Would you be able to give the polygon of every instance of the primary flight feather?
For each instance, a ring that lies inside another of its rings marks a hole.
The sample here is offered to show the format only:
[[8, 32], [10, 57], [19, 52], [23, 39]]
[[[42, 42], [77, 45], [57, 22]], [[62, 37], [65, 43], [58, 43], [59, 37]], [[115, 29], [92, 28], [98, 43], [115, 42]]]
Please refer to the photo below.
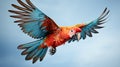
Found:
[[99, 25], [102, 25], [106, 19], [107, 14], [108, 16], [109, 11], [106, 7], [105, 9], [101, 15], [96, 19], [87, 24], [77, 24], [73, 26], [59, 26], [49, 17], [40, 10], [35, 6], [34, 6], [30, 0], [26, 0], [26, 3], [22, 2], [21, 0], [17, 0], [18, 2], [21, 6], [20, 6], [13, 4], [12, 5], [13, 7], [17, 9], [18, 10], [7, 10], [10, 12], [16, 14], [14, 15], [9, 16], [11, 17], [20, 19], [13, 22], [18, 23], [19, 27], [20, 26], [22, 31], [27, 34], [33, 38], [38, 39], [37, 41], [32, 42], [24, 44], [18, 46], [18, 49], [22, 49], [24, 50], [21, 54], [26, 56], [25, 60], [30, 60], [32, 59], [34, 64], [38, 59], [41, 61], [42, 61], [46, 54], [48, 49], [48, 47], [50, 47], [50, 51], [49, 49], [51, 55], [54, 55], [56, 51], [56, 47], [57, 47], [63, 44], [68, 41], [70, 44], [70, 42], [79, 41], [81, 39], [85, 39], [86, 37], [87, 36], [92, 37], [93, 32], [94, 33], [98, 33], [99, 32], [95, 30], [103, 28], [103, 27]]

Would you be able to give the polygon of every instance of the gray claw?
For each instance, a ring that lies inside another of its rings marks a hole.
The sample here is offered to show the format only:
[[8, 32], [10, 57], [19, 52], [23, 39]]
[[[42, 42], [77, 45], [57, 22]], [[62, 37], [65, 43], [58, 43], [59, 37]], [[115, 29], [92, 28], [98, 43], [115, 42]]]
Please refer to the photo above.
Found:
[[54, 55], [56, 52], [56, 48], [53, 48], [53, 47], [49, 49], [50, 55]]

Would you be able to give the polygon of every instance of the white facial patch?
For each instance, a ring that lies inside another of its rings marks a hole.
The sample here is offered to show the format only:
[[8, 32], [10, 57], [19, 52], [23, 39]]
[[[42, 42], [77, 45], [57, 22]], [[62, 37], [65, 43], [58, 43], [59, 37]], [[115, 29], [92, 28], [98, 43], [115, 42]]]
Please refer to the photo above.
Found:
[[72, 37], [74, 34], [75, 36], [75, 31], [74, 30], [70, 30], [69, 32], [69, 36]]

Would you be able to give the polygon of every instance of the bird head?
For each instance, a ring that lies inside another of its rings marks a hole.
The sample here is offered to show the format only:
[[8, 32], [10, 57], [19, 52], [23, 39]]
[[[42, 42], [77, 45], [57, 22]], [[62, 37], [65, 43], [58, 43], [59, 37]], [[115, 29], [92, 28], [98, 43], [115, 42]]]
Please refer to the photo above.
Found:
[[71, 32], [72, 36], [71, 34], [71, 39], [75, 39], [75, 40], [79, 41], [81, 37], [80, 33], [82, 30], [81, 29], [86, 25], [82, 23], [83, 24], [77, 24], [72, 28], [76, 31], [75, 32], [73, 35]]
[[70, 38], [77, 37], [77, 40], [81, 39], [80, 38], [80, 36], [81, 28], [80, 28], [77, 26], [62, 26], [61, 29], [61, 33], [60, 34], [65, 37]]
[[72, 27], [69, 31], [69, 35], [71, 39], [74, 35], [77, 35], [78, 37], [78, 39], [80, 39], [80, 35], [77, 34], [81, 32], [81, 29], [78, 27]]
[[81, 28], [82, 28], [86, 25], [84, 24], [76, 24], [75, 26], [71, 27], [70, 32], [69, 30], [69, 34], [70, 38], [75, 38], [79, 41], [80, 40], [80, 36]]

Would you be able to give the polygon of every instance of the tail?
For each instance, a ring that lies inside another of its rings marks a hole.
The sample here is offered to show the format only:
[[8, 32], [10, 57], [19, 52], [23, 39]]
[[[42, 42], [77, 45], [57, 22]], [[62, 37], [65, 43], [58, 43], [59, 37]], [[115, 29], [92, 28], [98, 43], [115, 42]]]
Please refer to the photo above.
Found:
[[33, 63], [35, 63], [40, 57], [40, 61], [42, 61], [45, 56], [47, 52], [48, 47], [44, 48], [38, 48], [43, 42], [43, 40], [38, 40], [36, 41], [24, 44], [18, 46], [18, 49], [26, 49], [20, 54], [22, 55], [26, 55], [26, 56], [25, 60], [29, 60], [33, 59]]

